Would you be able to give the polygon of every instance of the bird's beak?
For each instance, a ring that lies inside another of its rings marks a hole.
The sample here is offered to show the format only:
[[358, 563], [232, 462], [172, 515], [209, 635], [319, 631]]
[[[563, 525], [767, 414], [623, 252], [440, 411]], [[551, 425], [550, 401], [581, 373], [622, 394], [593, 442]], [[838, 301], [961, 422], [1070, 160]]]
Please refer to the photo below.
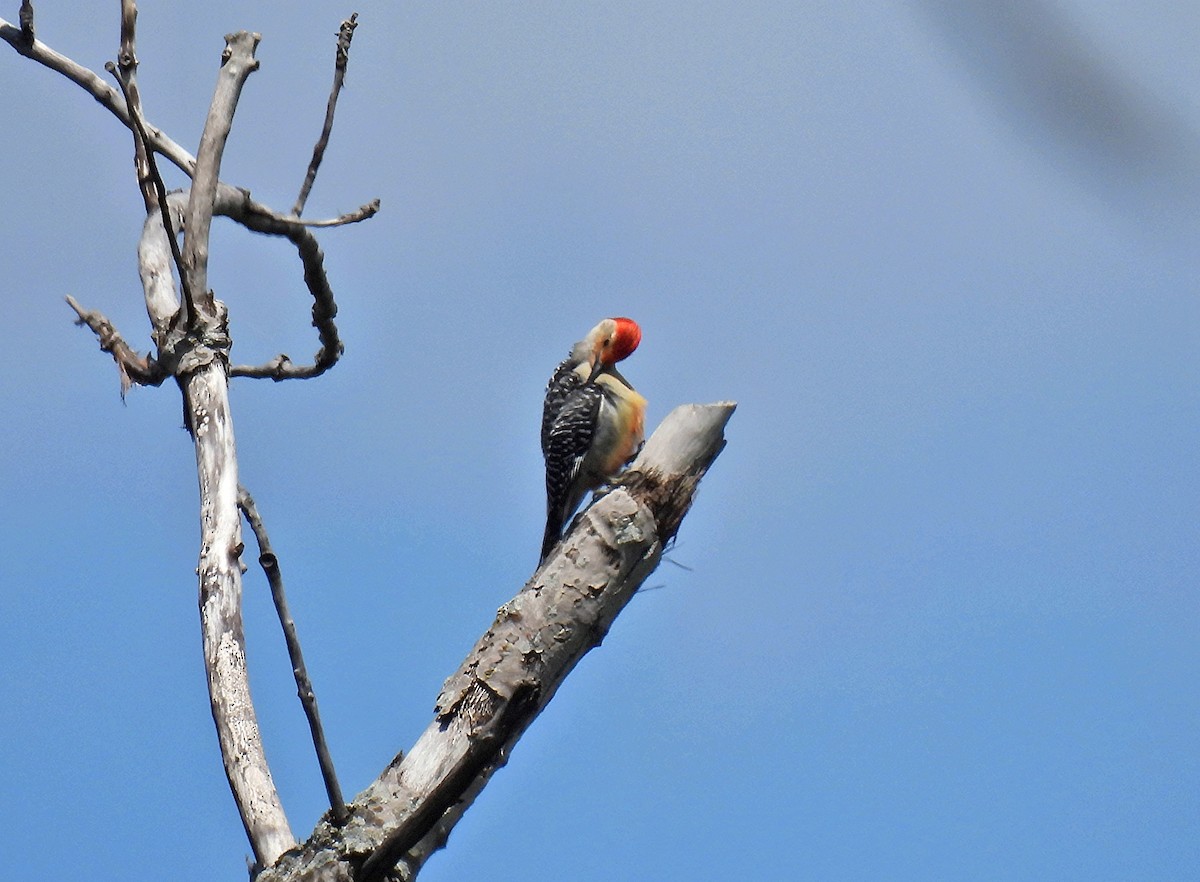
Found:
[[585, 383], [585, 385], [591, 384], [604, 367], [604, 362], [598, 358], [594, 363], [588, 378]]

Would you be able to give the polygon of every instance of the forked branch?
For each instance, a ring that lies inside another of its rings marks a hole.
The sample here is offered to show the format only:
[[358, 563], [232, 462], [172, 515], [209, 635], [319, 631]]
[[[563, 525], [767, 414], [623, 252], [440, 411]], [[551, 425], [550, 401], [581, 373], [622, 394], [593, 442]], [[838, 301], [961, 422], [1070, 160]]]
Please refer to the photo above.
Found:
[[[30, 7], [28, 32], [0, 17], [0, 39], [8, 43], [16, 52], [64, 76], [89, 93], [124, 125], [132, 129], [133, 123], [125, 98], [96, 73], [33, 38], [32, 11]], [[184, 148], [149, 121], [144, 121], [147, 139], [153, 151], [163, 156], [190, 177], [194, 174], [196, 159]], [[367, 219], [378, 211], [378, 200], [374, 200], [352, 211], [334, 218], [310, 221], [292, 220], [302, 226], [323, 227], [341, 226]], [[281, 220], [287, 219], [289, 215], [275, 211], [262, 204], [254, 203], [255, 212]]]
[[[217, 189], [213, 213], [233, 220], [252, 231], [285, 238], [296, 247], [306, 288], [313, 299], [312, 324], [317, 329], [320, 345], [311, 365], [296, 365], [284, 354], [261, 366], [233, 366], [228, 370], [231, 376], [265, 377], [277, 380], [317, 377], [336, 364], [344, 350], [335, 320], [338, 309], [324, 266], [324, 254], [311, 230], [301, 222], [266, 211], [250, 198], [247, 192], [222, 183]], [[183, 224], [183, 211], [189, 200], [188, 191], [170, 193], [167, 199], [169, 219], [172, 225], [169, 234], [157, 213], [148, 218], [139, 249], [139, 265], [152, 322], [162, 335], [169, 333], [171, 319], [178, 307], [171, 271], [171, 255], [169, 244]]]

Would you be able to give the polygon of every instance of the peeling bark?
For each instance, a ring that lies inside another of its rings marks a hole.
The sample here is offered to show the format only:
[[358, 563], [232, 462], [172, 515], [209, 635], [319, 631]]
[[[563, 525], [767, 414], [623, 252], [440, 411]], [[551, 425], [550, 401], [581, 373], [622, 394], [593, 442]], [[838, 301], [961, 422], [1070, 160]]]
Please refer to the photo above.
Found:
[[579, 660], [602, 640], [618, 614], [661, 560], [663, 549], [689, 507], [701, 477], [724, 446], [723, 429], [735, 407], [734, 403], [676, 407], [654, 434], [619, 485], [584, 511], [557, 549], [518, 594], [499, 609], [497, 617], [441, 691], [435, 706], [435, 718], [408, 754], [398, 756], [350, 806], [350, 820], [340, 829], [322, 822], [308, 842], [262, 874], [258, 882], [372, 882], [391, 869], [396, 879], [413, 880], [428, 857], [443, 845], [452, 828]]
[[236, 447], [228, 396], [228, 335], [226, 310], [207, 287], [208, 236], [218, 197], [220, 162], [244, 81], [259, 66], [253, 55], [260, 36], [242, 31], [227, 37], [223, 63], [201, 139], [194, 178], [184, 215], [183, 280], [187, 321], [173, 323], [172, 330], [183, 330], [185, 347], [178, 365], [188, 424], [194, 438], [200, 494], [201, 546], [198, 568], [202, 636], [211, 707], [226, 774], [258, 864], [271, 864], [295, 842], [269, 770], [250, 694], [241, 614], [242, 550]]
[[238, 479], [235, 441], [229, 405], [225, 361], [218, 359], [189, 374], [183, 384], [194, 436], [200, 495], [201, 547], [197, 572], [203, 649], [212, 712], [226, 774], [250, 842], [260, 864], [270, 864], [295, 843], [269, 769], [250, 693], [241, 612], [243, 547], [238, 506]]

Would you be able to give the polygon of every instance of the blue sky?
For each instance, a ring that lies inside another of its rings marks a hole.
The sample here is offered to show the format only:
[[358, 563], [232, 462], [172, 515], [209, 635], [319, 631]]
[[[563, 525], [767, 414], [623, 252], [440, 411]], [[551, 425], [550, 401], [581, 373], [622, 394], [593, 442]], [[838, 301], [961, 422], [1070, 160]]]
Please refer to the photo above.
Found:
[[[278, 552], [345, 790], [357, 793], [427, 725], [438, 688], [537, 560], [543, 504], [536, 428], [545, 378], [573, 341], [604, 315], [631, 314], [645, 334], [625, 373], [649, 399], [651, 425], [681, 402], [737, 399], [727, 447], [707, 479], [666, 564], [559, 692], [421, 878], [650, 879], [1180, 879], [1200, 875], [1198, 514], [1200, 423], [1200, 55], [1200, 11], [1179, 3], [948, 4], [926, 3], [281, 3], [140, 4], [140, 80], [148, 116], [194, 152], [226, 32], [244, 27], [264, 34], [222, 174], [280, 209], [293, 203], [324, 110], [337, 22], [355, 8], [361, 16], [335, 134], [307, 213], [333, 215], [380, 196], [384, 211], [369, 223], [321, 235], [347, 355], [331, 374], [302, 384], [237, 380], [232, 393], [243, 480], [256, 496]], [[224, 781], [204, 689], [193, 579], [198, 537], [194, 468], [175, 389], [134, 390], [122, 406], [114, 368], [61, 302], [66, 293], [109, 315], [132, 343], [149, 346], [133, 250], [141, 223], [128, 135], [81, 90], [1, 47], [6, 124], [0, 128], [0, 226], [10, 330], [1, 398], [0, 654], [5, 827], [22, 831], [5, 864], [16, 879], [75, 864], [93, 878], [241, 879], [248, 847]], [[308, 355], [317, 348], [294, 258], [285, 245], [218, 225], [209, 281], [231, 311], [236, 360]], [[264, 583], [252, 570], [245, 597], [252, 684], [274, 774], [297, 835], [312, 829], [324, 797]], [[79, 14], [38, 4], [39, 37], [97, 71], [117, 50], [116, 8]]]

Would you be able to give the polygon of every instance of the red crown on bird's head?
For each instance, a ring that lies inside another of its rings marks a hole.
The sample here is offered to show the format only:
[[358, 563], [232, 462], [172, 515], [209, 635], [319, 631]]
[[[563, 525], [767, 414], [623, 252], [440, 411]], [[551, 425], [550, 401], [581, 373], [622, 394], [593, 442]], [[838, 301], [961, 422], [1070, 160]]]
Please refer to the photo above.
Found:
[[615, 326], [615, 330], [603, 356], [604, 361], [610, 364], [614, 364], [626, 358], [636, 350], [641, 340], [641, 329], [635, 321], [626, 317], [615, 317], [611, 319]]

